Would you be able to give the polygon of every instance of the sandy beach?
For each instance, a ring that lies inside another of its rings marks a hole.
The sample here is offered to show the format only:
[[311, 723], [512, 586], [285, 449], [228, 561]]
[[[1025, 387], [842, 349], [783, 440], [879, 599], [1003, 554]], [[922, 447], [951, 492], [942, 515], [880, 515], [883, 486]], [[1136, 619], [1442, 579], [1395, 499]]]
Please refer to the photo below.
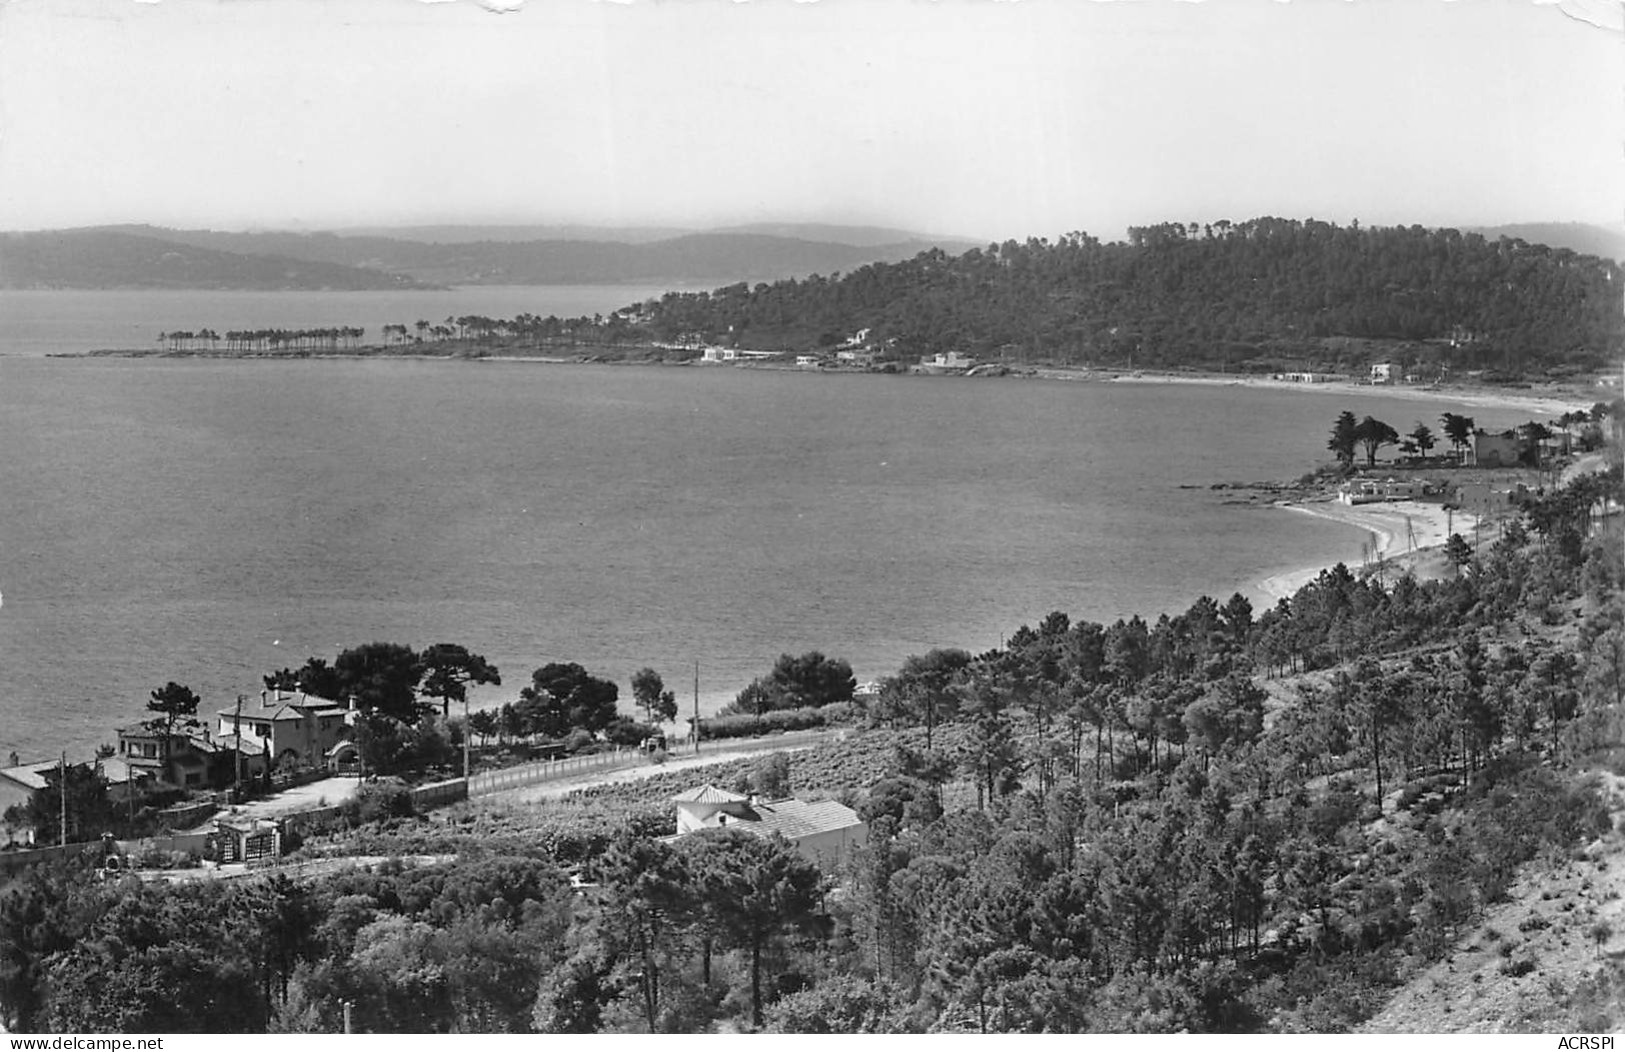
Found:
[[[1365, 553], [1355, 548], [1344, 561], [1353, 571], [1378, 560], [1419, 570], [1423, 560], [1417, 556], [1438, 552], [1453, 532], [1470, 538], [1477, 520], [1461, 511], [1449, 512], [1442, 505], [1405, 500], [1350, 506], [1331, 497], [1319, 500], [1278, 502], [1275, 507], [1361, 528], [1370, 534], [1369, 548]], [[1273, 601], [1289, 597], [1327, 567], [1316, 566], [1274, 574], [1260, 583], [1260, 590]]]
[[1264, 389], [1322, 394], [1342, 394], [1354, 397], [1380, 396], [1386, 398], [1528, 412], [1542, 420], [1554, 418], [1574, 409], [1587, 409], [1604, 395], [1578, 389], [1554, 388], [1547, 391], [1504, 392], [1482, 387], [1437, 387], [1396, 384], [1380, 385], [1343, 381], [1308, 384], [1253, 376], [1197, 375], [1140, 373], [1113, 375], [1111, 382], [1131, 384], [1195, 384], [1213, 386], [1244, 386]]

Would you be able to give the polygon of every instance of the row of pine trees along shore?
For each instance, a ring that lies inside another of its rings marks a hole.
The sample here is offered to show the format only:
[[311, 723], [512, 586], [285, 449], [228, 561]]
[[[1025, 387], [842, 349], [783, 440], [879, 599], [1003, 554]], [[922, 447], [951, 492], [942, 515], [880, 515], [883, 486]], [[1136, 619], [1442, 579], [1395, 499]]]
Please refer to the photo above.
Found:
[[[1531, 866], [1592, 866], [1586, 843], [1618, 841], [1597, 778], [1625, 775], [1625, 545], [1621, 531], [1622, 473], [1617, 445], [1605, 472], [1525, 497], [1513, 521], [1464, 555], [1459, 575], [1383, 582], [1336, 566], [1268, 610], [1203, 597], [1182, 614], [1098, 624], [1054, 613], [983, 655], [946, 647], [910, 657], [870, 700], [844, 700], [849, 740], [703, 773], [671, 772], [533, 807], [472, 804], [421, 816], [380, 783], [345, 823], [309, 836], [293, 858], [453, 856], [432, 865], [398, 861], [321, 876], [170, 883], [107, 879], [70, 862], [25, 868], [0, 888], [0, 1016], [10, 1030], [180, 1032], [338, 1031], [345, 1023], [374, 1032], [1140, 1032], [1339, 1032], [1367, 1021], [1409, 977], [1452, 952]], [[823, 870], [783, 843], [735, 831], [663, 842], [675, 829], [669, 796], [698, 782], [831, 795], [859, 809], [870, 838], [840, 870]], [[1549, 982], [1529, 1029], [1604, 1030], [1620, 1024], [1625, 972], [1593, 900], [1538, 905], [1525, 930], [1504, 939], [1506, 975], [1546, 984], [1533, 932], [1553, 925], [1597, 954], [1581, 979]], [[563, 666], [531, 677], [536, 699], [592, 695], [591, 676]], [[768, 703], [753, 692], [736, 703], [744, 716]]]

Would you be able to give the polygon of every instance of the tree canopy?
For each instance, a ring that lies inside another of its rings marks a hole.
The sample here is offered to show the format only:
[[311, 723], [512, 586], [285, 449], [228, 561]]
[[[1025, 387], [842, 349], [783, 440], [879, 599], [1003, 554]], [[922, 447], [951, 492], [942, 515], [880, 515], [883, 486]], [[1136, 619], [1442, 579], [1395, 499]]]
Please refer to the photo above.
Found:
[[675, 693], [665, 688], [662, 677], [654, 669], [645, 667], [632, 675], [631, 686], [635, 703], [644, 710], [646, 720], [650, 722], [668, 722], [676, 719], [678, 708]]
[[530, 685], [522, 688], [516, 709], [529, 733], [536, 733], [560, 739], [573, 730], [596, 732], [606, 729], [615, 720], [618, 687], [614, 682], [591, 676], [579, 663], [548, 663], [533, 672]]
[[852, 700], [857, 683], [847, 661], [827, 657], [815, 649], [798, 656], [782, 654], [768, 675], [757, 679], [740, 693], [732, 707], [733, 711], [748, 713], [822, 706]]
[[466, 700], [468, 686], [472, 684], [501, 685], [499, 670], [482, 656], [471, 652], [461, 644], [437, 643], [425, 649], [418, 657], [423, 671], [421, 693], [442, 699], [442, 717], [449, 715], [450, 704]]

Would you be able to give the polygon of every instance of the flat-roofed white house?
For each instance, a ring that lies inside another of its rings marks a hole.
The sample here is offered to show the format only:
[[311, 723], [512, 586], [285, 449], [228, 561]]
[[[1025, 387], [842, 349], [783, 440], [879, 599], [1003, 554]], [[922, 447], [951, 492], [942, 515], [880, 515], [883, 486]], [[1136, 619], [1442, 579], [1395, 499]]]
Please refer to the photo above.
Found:
[[945, 353], [938, 353], [933, 356], [921, 358], [918, 368], [923, 371], [956, 370], [970, 369], [976, 365], [975, 359], [962, 355], [957, 350]]
[[834, 800], [804, 801], [792, 798], [765, 802], [707, 784], [672, 797], [677, 809], [678, 837], [715, 829], [739, 829], [761, 836], [783, 835], [803, 856], [833, 871], [853, 850], [867, 842], [868, 827], [854, 810]]

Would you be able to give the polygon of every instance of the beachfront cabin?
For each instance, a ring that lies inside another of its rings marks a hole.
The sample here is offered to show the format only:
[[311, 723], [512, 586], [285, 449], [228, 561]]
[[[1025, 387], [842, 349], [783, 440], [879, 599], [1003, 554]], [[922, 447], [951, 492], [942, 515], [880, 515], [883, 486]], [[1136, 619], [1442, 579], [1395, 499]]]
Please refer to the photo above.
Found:
[[832, 800], [808, 802], [792, 798], [765, 802], [707, 784], [672, 797], [677, 809], [677, 837], [718, 829], [735, 828], [763, 837], [782, 835], [801, 855], [833, 873], [849, 854], [867, 841], [868, 828], [853, 809]]
[[1370, 384], [1388, 384], [1394, 382], [1394, 364], [1385, 362], [1371, 365], [1369, 376]]
[[353, 711], [336, 702], [303, 694], [261, 691], [257, 703], [246, 701], [241, 705], [217, 710], [218, 736], [225, 737], [240, 732], [246, 742], [256, 742], [267, 752], [272, 768], [314, 768], [326, 765], [329, 753], [339, 742], [351, 737]]
[[1513, 430], [1493, 434], [1479, 429], [1472, 435], [1472, 463], [1480, 467], [1506, 467], [1518, 465], [1525, 444]]
[[1338, 499], [1341, 503], [1352, 505], [1415, 499], [1425, 494], [1426, 486], [1421, 482], [1406, 480], [1396, 480], [1391, 478], [1384, 480], [1358, 480], [1344, 485], [1339, 491]]
[[732, 362], [737, 360], [739, 356], [737, 351], [733, 348], [711, 346], [707, 346], [703, 349], [701, 361], [705, 362], [716, 363]]
[[815, 369], [820, 367], [821, 361], [819, 357], [815, 355], [798, 355], [796, 358], [796, 366], [799, 368], [811, 368]]
[[955, 352], [947, 352], [921, 358], [918, 369], [922, 371], [930, 372], [967, 370], [974, 367], [976, 363], [974, 359]]

